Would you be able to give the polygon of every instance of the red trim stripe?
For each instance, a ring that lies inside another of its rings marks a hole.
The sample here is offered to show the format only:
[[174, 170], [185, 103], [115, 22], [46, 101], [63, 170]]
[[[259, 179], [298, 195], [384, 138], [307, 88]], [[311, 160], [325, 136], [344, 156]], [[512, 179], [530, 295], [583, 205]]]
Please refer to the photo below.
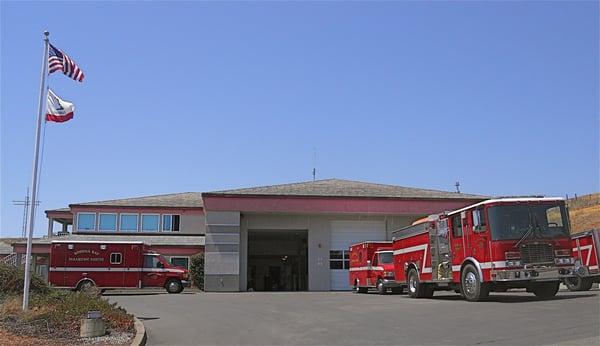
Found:
[[73, 112], [71, 112], [64, 115], [60, 115], [46, 114], [46, 121], [58, 122], [60, 123], [65, 122], [72, 119], [73, 117]]

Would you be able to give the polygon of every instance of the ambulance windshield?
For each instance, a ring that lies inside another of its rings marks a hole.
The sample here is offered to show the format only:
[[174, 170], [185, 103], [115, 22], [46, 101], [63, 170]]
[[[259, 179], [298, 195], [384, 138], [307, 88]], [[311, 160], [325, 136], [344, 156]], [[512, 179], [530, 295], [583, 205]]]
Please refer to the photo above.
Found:
[[549, 238], [568, 237], [569, 233], [568, 224], [565, 207], [561, 204], [520, 204], [518, 205], [505, 205], [493, 206], [488, 209], [488, 216], [492, 239], [497, 240], [502, 240], [528, 238]]
[[379, 263], [382, 264], [391, 264], [393, 261], [393, 255], [391, 251], [387, 252], [380, 252], [379, 255]]

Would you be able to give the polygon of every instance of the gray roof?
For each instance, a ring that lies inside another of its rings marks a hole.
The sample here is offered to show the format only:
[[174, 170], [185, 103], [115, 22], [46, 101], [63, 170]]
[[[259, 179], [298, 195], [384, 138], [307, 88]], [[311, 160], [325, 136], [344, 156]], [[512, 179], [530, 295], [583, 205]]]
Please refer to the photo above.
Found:
[[487, 198], [486, 196], [417, 188], [354, 181], [337, 179], [320, 180], [296, 183], [227, 190], [217, 191], [206, 193], [206, 195], [234, 195], [277, 196], [300, 196], [323, 197], [344, 197], [389, 198], [426, 199], [466, 199], [481, 200]]
[[[201, 235], [197, 236], [169, 235], [116, 235], [76, 234], [70, 234], [72, 235], [47, 238], [41, 238], [32, 240], [34, 244], [48, 244], [55, 240], [66, 241], [72, 240], [77, 241], [139, 241], [151, 245], [182, 246], [180, 245], [203, 246], [205, 243], [205, 236]], [[19, 240], [12, 243], [21, 243], [26, 242], [26, 240]]]
[[130, 198], [118, 199], [92, 202], [78, 203], [71, 204], [73, 205], [84, 206], [113, 206], [136, 207], [169, 207], [202, 208], [203, 206], [201, 195], [199, 192], [187, 192], [183, 193], [178, 193]]

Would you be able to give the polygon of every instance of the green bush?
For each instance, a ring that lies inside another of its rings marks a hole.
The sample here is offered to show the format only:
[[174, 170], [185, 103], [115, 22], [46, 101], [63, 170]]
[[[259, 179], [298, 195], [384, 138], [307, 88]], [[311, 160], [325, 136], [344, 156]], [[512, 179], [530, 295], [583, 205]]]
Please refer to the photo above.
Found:
[[204, 290], [204, 253], [199, 253], [201, 254], [196, 255], [191, 258], [190, 269], [190, 275], [194, 285], [198, 287], [200, 290]]
[[[0, 291], [4, 294], [20, 294], [23, 292], [24, 278], [24, 269], [17, 267], [4, 264], [0, 264]], [[44, 294], [49, 293], [51, 289], [47, 283], [40, 277], [32, 272], [30, 284], [30, 292]]]

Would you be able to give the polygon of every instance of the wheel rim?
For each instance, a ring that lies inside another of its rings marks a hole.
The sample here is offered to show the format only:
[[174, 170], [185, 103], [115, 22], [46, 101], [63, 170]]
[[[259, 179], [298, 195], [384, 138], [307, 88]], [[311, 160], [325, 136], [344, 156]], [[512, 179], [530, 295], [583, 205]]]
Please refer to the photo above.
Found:
[[476, 275], [472, 272], [468, 272], [465, 276], [465, 283], [464, 283], [466, 294], [470, 295], [470, 296], [475, 294], [476, 292], [477, 283], [477, 279]]
[[171, 282], [170, 282], [168, 286], [170, 291], [177, 291], [179, 288], [179, 286], [177, 282], [173, 281]]
[[411, 292], [411, 293], [415, 293], [417, 289], [417, 281], [415, 276], [413, 275], [411, 275], [409, 279], [409, 288]]
[[382, 281], [379, 281], [377, 286], [379, 291], [383, 291], [383, 285]]

